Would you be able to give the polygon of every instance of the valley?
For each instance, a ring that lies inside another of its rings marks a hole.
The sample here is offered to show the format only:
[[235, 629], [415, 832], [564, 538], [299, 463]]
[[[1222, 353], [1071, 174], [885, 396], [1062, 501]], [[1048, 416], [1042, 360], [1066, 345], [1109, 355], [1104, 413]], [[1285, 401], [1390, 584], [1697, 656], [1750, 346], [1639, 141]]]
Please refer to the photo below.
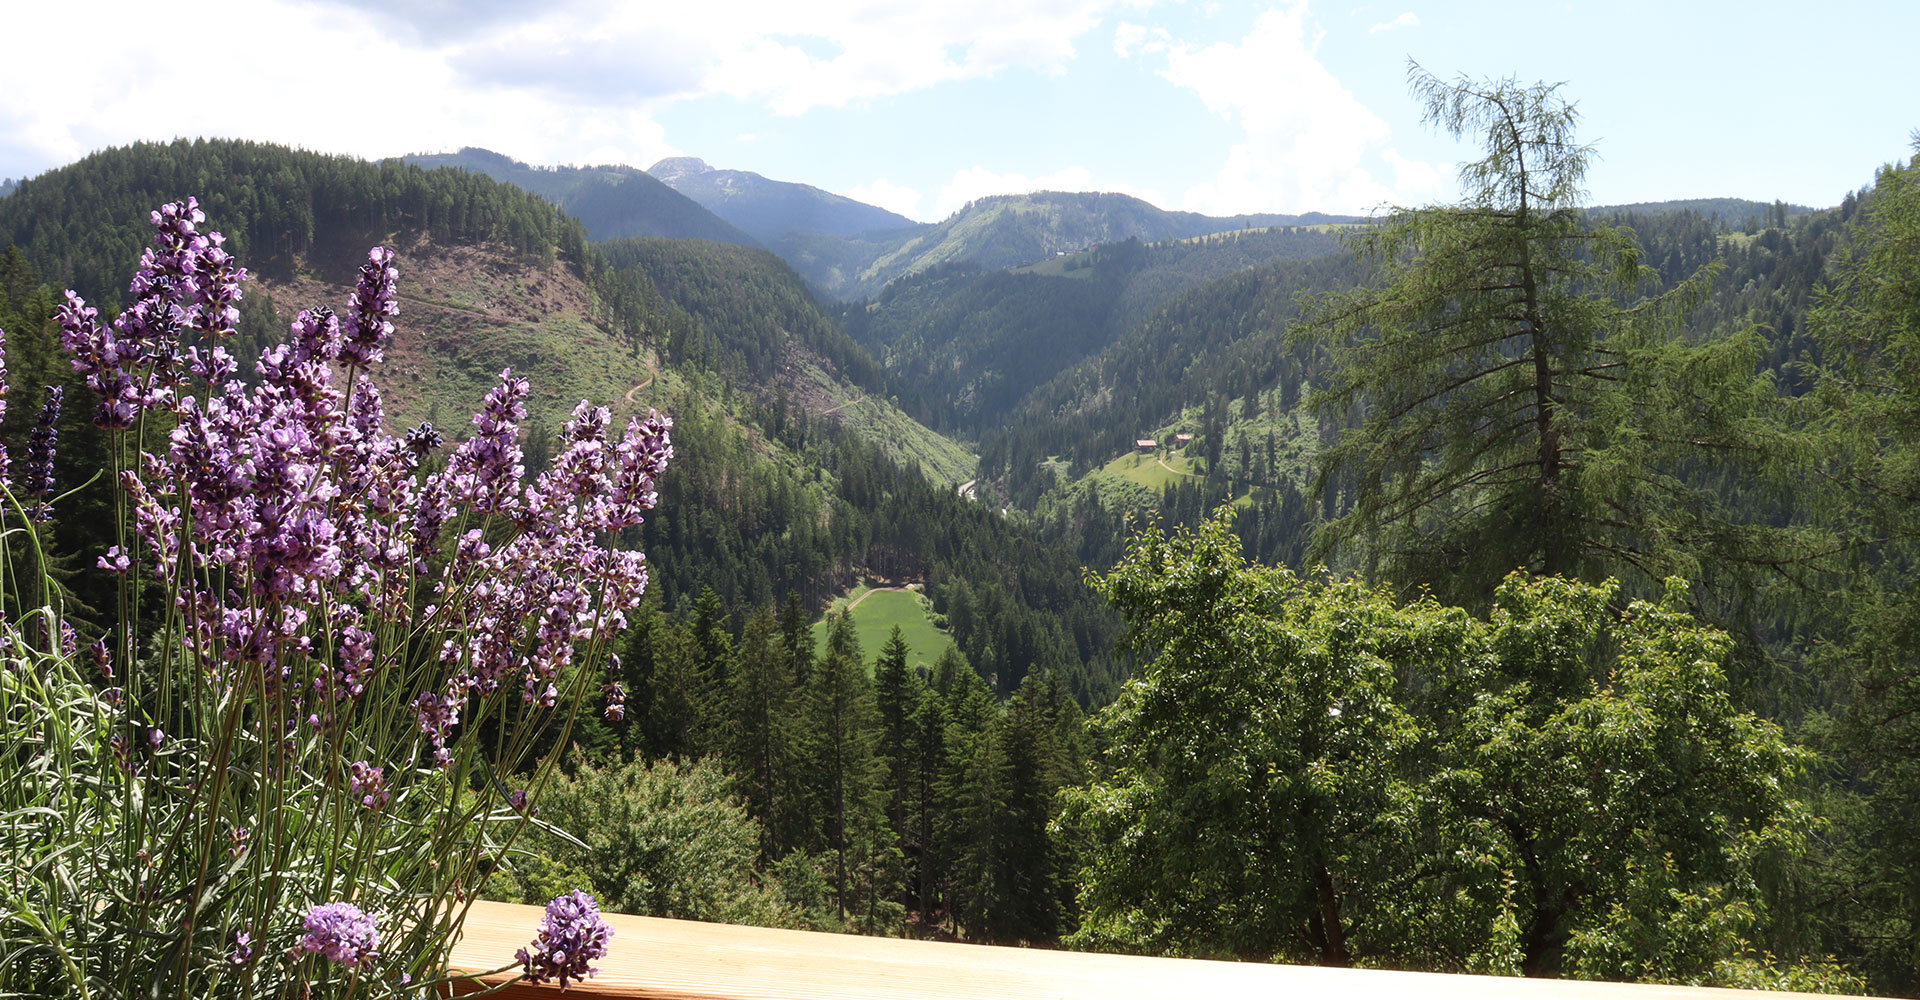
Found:
[[[1805, 744], [1876, 777], [1898, 769], [1848, 685], [1877, 676], [1834, 644], [1874, 642], [1857, 607], [1899, 616], [1911, 551], [1899, 503], [1864, 507], [1836, 475], [1803, 489], [1810, 468], [1877, 453], [1841, 413], [1895, 405], [1840, 373], [1838, 294], [1864, 315], [1899, 299], [1848, 286], [1888, 225], [1864, 195], [1825, 210], [1724, 198], [1559, 210], [1535, 217], [1442, 206], [1373, 217], [1169, 212], [1126, 194], [1046, 191], [979, 198], [931, 224], [822, 190], [676, 157], [652, 166], [534, 167], [479, 148], [370, 163], [252, 142], [204, 140], [109, 149], [0, 194], [0, 235], [10, 242], [0, 300], [15, 401], [0, 432], [17, 440], [52, 386], [91, 391], [62, 364], [56, 288], [71, 287], [113, 313], [149, 207], [193, 194], [253, 273], [229, 341], [245, 381], [303, 308], [348, 301], [369, 244], [395, 251], [397, 317], [375, 384], [394, 432], [431, 422], [455, 449], [477, 432], [463, 421], [507, 369], [530, 380], [515, 460], [533, 478], [562, 461], [576, 403], [608, 406], [616, 428], [656, 410], [671, 416], [674, 454], [654, 509], [619, 537], [646, 552], [650, 585], [601, 668], [623, 711], [569, 730], [585, 776], [731, 802], [739, 866], [709, 901], [643, 904], [676, 915], [972, 940], [1240, 956], [1212, 918], [1140, 924], [1135, 908], [1161, 905], [1107, 851], [1120, 835], [1151, 843], [1205, 811], [1244, 819], [1279, 801], [1293, 811], [1244, 836], [1342, 866], [1349, 921], [1379, 929], [1379, 960], [1466, 969], [1511, 918], [1513, 871], [1530, 871], [1491, 824], [1446, 805], [1472, 799], [1513, 825], [1559, 823], [1480, 775], [1604, 805], [1556, 844], [1641, 837], [1733, 874], [1668, 878], [1758, 907], [1752, 859], [1725, 844], [1790, 837], [1800, 788], [1854, 825], [1819, 863], [1891, 870], [1859, 809], [1875, 792], [1811, 777]], [[1620, 734], [1693, 697], [1722, 757], [1666, 781], [1699, 783], [1717, 766], [1742, 790], [1711, 834], [1677, 827], [1661, 796], [1534, 767], [1545, 759], [1661, 761]], [[1619, 862], [1605, 888], [1564, 888], [1568, 926], [1617, 944], [1617, 906], [1699, 921], [1725, 963], [1708, 977], [1845, 975], [1739, 951], [1720, 917], [1674, 916], [1643, 861]], [[76, 407], [57, 416], [73, 509], [42, 532], [63, 567], [108, 543], [107, 437]], [[1554, 312], [1577, 332], [1548, 352], [1511, 315], [1508, 238], [1553, 247]], [[1419, 888], [1390, 857], [1418, 856], [1458, 893], [1420, 897], [1455, 936], [1421, 940], [1379, 901]], [[498, 898], [535, 899], [570, 845], [550, 838], [487, 884]], [[118, 581], [82, 568], [65, 577], [78, 629], [113, 629]], [[1872, 927], [1824, 912], [1823, 944], [1898, 984]], [[1281, 920], [1252, 957], [1340, 961], [1334, 941]], [[1801, 853], [1776, 893], [1811, 913], [1824, 878]], [[1572, 945], [1542, 930], [1501, 969], [1563, 961]], [[1336, 861], [1294, 841], [1304, 816], [1359, 848]], [[1778, 912], [1738, 926], [1781, 947], [1807, 938]], [[1193, 842], [1152, 847], [1154, 864], [1208, 866]], [[1466, 871], [1422, 830], [1478, 845]], [[1195, 912], [1239, 913], [1249, 897], [1222, 891]], [[1904, 498], [1900, 451], [1875, 481]], [[1546, 412], [1566, 428], [1513, 445]], [[1659, 686], [1697, 669], [1686, 695]], [[1337, 774], [1313, 792], [1295, 774]]]

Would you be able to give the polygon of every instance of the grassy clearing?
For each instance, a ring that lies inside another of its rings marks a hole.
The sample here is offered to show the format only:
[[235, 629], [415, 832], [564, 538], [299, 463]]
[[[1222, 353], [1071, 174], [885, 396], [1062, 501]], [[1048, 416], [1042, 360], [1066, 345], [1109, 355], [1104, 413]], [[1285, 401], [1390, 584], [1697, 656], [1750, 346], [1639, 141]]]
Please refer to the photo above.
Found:
[[[1092, 266], [1093, 251], [1082, 251], [1061, 256], [1049, 257], [1033, 263], [1011, 269], [1015, 273], [1079, 279], [1089, 279], [1096, 276], [1098, 269]], [[1068, 267], [1069, 262], [1077, 262], [1073, 268]]]
[[[924, 665], [931, 668], [947, 648], [954, 644], [951, 635], [933, 624], [931, 608], [919, 592], [904, 590], [876, 590], [864, 583], [833, 603], [833, 611], [858, 602], [851, 612], [862, 655], [869, 665], [878, 656], [896, 625], [900, 628], [909, 648], [908, 666]], [[826, 624], [821, 621], [812, 626], [818, 655], [825, 655]]]

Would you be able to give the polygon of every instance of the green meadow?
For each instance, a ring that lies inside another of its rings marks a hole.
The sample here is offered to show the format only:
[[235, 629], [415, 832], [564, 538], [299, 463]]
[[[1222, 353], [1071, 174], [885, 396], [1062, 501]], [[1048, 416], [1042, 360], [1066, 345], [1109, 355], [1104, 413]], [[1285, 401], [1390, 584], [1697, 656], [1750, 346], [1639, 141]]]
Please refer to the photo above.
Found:
[[[951, 635], [933, 623], [931, 607], [920, 593], [904, 590], [877, 590], [864, 584], [833, 603], [832, 611], [839, 611], [851, 604], [854, 627], [863, 658], [870, 666], [886, 643], [893, 628], [898, 625], [909, 648], [908, 666], [924, 665], [931, 668], [947, 648], [954, 644]], [[812, 625], [817, 654], [825, 655], [826, 628], [823, 620]]]

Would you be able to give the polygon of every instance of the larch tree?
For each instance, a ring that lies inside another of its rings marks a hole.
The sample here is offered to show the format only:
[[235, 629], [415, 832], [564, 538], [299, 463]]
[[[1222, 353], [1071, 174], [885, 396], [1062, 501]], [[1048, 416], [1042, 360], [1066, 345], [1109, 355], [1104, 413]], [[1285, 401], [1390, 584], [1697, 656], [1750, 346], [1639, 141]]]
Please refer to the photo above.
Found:
[[1678, 322], [1711, 275], [1705, 270], [1663, 293], [1643, 295], [1656, 278], [1641, 262], [1631, 230], [1592, 220], [1582, 206], [1582, 183], [1594, 150], [1576, 139], [1577, 110], [1553, 85], [1440, 78], [1412, 65], [1409, 84], [1430, 122], [1456, 137], [1476, 137], [1485, 155], [1462, 166], [1460, 204], [1401, 210], [1355, 232], [1350, 242], [1372, 273], [1369, 283], [1315, 299], [1294, 336], [1323, 346], [1331, 360], [1312, 397], [1337, 424], [1357, 423], [1321, 456], [1322, 485], [1344, 490], [1345, 509], [1317, 535], [1315, 559], [1337, 554], [1398, 581], [1424, 583], [1479, 605], [1511, 569], [1597, 579], [1616, 574], [1654, 586], [1668, 574], [1701, 575], [1696, 552], [1745, 540], [1715, 494], [1697, 484], [1700, 465], [1751, 456], [1768, 436], [1761, 417], [1777, 394], [1770, 380], [1754, 375], [1760, 342], [1750, 331], [1695, 344], [1682, 341]]
[[1915, 134], [1915, 153], [1906, 163], [1884, 167], [1867, 196], [1811, 322], [1823, 357], [1807, 407], [1823, 433], [1828, 461], [1805, 480], [1826, 489], [1828, 510], [1852, 554], [1833, 594], [1837, 634], [1824, 647], [1847, 686], [1847, 704], [1833, 743], [1853, 772], [1847, 791], [1855, 818], [1833, 864], [1832, 890], [1850, 901], [1839, 942], [1873, 977], [1877, 988], [1896, 995], [1920, 989], [1920, 666], [1920, 440], [1920, 132]]

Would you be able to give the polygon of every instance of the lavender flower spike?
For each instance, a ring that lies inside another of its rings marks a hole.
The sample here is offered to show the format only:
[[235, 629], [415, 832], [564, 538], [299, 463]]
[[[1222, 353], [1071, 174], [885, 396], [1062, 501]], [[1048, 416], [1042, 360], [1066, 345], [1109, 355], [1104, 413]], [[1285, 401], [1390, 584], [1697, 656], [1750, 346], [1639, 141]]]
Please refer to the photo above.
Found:
[[375, 921], [356, 906], [345, 901], [315, 905], [310, 909], [304, 921], [305, 934], [298, 947], [309, 953], [318, 954], [347, 967], [365, 968], [376, 958], [379, 939]]
[[399, 271], [391, 265], [395, 254], [390, 249], [376, 246], [369, 251], [368, 260], [360, 269], [360, 277], [351, 301], [339, 353], [340, 360], [349, 365], [365, 365], [380, 362], [383, 357], [383, 345], [395, 328], [388, 318], [398, 313], [398, 304], [394, 294]]
[[528, 947], [516, 951], [516, 959], [525, 966], [528, 982], [537, 984], [556, 978], [562, 990], [566, 988], [570, 979], [579, 980], [592, 976], [600, 971], [587, 963], [605, 956], [608, 942], [613, 932], [602, 917], [592, 896], [584, 891], [578, 890], [549, 902], [537, 937]]
[[27, 509], [28, 517], [38, 523], [48, 520], [52, 513], [49, 499], [54, 487], [54, 463], [57, 434], [56, 424], [61, 410], [64, 390], [58, 385], [46, 387], [46, 399], [36, 424], [29, 433], [21, 483], [22, 493], [33, 501]]

